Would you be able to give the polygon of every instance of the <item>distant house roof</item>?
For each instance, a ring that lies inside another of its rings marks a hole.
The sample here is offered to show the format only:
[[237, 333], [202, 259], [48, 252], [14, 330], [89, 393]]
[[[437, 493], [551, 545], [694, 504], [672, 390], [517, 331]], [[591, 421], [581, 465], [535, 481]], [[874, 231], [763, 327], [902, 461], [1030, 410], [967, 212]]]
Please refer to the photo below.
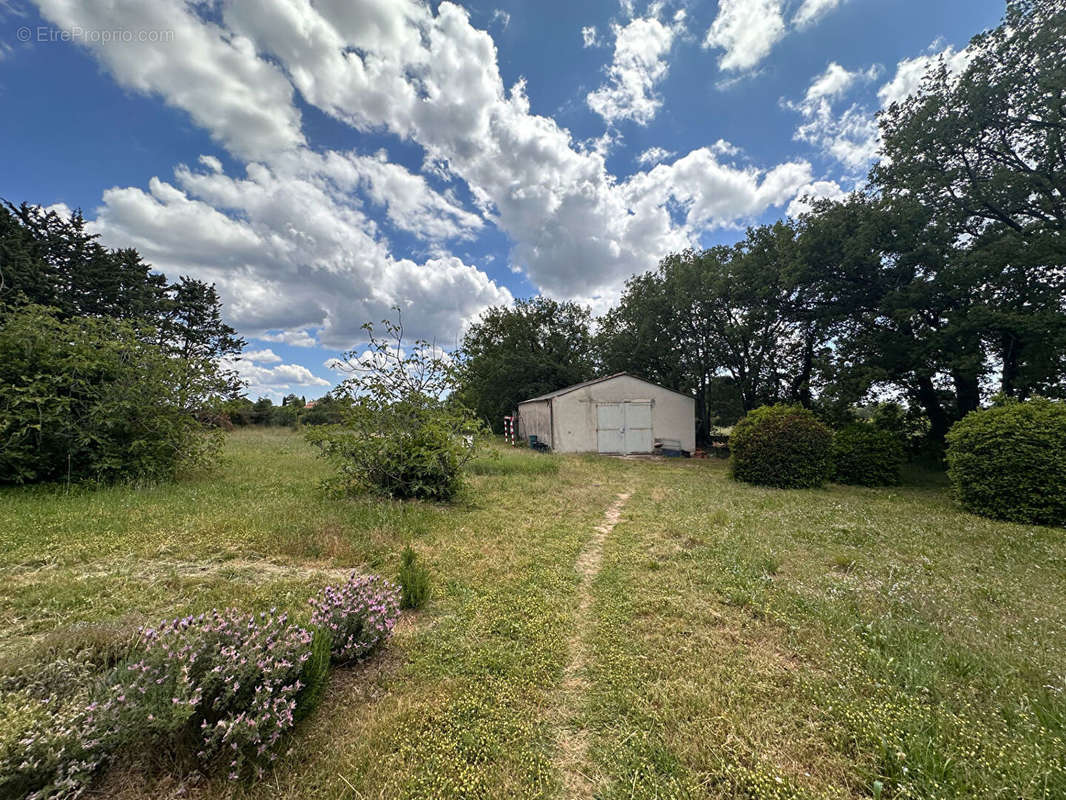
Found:
[[673, 390], [627, 372], [618, 372], [608, 375], [593, 379], [567, 387], [529, 399], [520, 402], [519, 405], [526, 403], [549, 400], [585, 387], [620, 377], [629, 377], [659, 388], [691, 399], [692, 395], [687, 394]]

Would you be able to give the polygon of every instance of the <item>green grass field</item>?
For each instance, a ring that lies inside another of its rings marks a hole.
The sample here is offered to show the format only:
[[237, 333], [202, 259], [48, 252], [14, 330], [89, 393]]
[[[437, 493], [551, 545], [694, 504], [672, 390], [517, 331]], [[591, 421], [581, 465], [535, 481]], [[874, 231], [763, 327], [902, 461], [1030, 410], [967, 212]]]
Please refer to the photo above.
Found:
[[[319, 487], [329, 471], [291, 431], [269, 430], [231, 434], [224, 468], [165, 487], [99, 490], [7, 489], [0, 492], [0, 660], [18, 663], [85, 622], [141, 623], [215, 607], [285, 608], [304, 621], [311, 592], [353, 569], [396, 575], [401, 549], [410, 542], [432, 571], [435, 591], [426, 610], [405, 616], [387, 650], [363, 666], [333, 673], [327, 700], [292, 736], [292, 750], [260, 784], [234, 787], [220, 780], [190, 782], [126, 767], [104, 776], [100, 796], [138, 798], [239, 796], [301, 798], [451, 797], [1066, 798], [1066, 532], [994, 522], [957, 511], [942, 480], [927, 474], [895, 489], [766, 490], [733, 483], [722, 461], [646, 461], [504, 452], [502, 459], [473, 465], [468, 493], [453, 507], [332, 496]], [[621, 509], [616, 525], [603, 525], [611, 504]]]

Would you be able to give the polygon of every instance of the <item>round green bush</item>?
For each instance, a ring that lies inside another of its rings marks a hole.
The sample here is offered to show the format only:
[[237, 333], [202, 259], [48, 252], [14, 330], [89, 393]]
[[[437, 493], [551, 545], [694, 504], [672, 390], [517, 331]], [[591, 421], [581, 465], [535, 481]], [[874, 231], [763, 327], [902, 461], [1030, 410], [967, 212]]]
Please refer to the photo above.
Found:
[[895, 485], [900, 482], [900, 471], [904, 458], [902, 443], [897, 435], [869, 424], [858, 423], [850, 425], [835, 433], [833, 443], [833, 481], [844, 484], [866, 486], [884, 486]]
[[949, 473], [957, 498], [964, 508], [976, 514], [1009, 521], [1049, 525], [1066, 525], [1066, 404], [1041, 398], [1023, 402], [1012, 401], [987, 409], [972, 412], [954, 425], [947, 436]]
[[821, 486], [829, 477], [831, 470], [832, 433], [811, 411], [798, 407], [777, 405], [760, 407], [751, 411], [734, 427], [730, 437], [730, 447], [732, 455], [732, 472], [735, 479], [750, 483], [785, 488], [809, 488]]

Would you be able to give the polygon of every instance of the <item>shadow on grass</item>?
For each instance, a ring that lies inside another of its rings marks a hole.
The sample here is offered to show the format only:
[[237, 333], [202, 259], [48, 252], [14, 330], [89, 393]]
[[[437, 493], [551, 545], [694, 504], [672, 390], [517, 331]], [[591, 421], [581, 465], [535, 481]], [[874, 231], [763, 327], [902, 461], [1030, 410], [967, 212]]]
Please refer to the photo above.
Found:
[[916, 460], [904, 464], [901, 470], [901, 485], [910, 488], [916, 488], [942, 490], [951, 488], [945, 467], [933, 461]]

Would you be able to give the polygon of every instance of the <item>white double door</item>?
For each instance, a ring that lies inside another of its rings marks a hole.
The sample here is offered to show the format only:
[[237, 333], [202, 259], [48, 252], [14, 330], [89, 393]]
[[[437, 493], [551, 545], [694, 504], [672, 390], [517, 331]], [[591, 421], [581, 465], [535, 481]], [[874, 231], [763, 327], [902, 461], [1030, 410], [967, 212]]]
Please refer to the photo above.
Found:
[[652, 404], [650, 400], [631, 401], [606, 403], [597, 403], [597, 448], [599, 453], [648, 453], [653, 451], [652, 420]]

